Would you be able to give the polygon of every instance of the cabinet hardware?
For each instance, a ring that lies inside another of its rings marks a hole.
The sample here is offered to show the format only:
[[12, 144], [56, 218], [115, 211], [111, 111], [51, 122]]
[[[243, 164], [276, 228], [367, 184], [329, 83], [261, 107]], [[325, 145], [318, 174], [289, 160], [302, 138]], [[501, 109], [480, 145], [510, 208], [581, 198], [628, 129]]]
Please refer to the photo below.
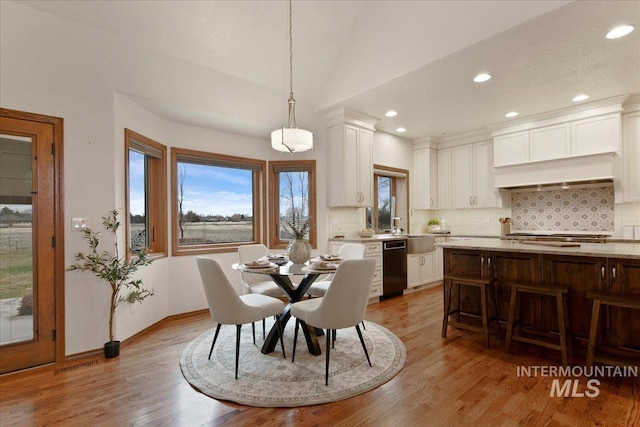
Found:
[[616, 279], [616, 268], [614, 267], [612, 267], [612, 276], [615, 281]]
[[603, 281], [605, 278], [605, 268], [604, 265], [601, 269], [601, 275]]

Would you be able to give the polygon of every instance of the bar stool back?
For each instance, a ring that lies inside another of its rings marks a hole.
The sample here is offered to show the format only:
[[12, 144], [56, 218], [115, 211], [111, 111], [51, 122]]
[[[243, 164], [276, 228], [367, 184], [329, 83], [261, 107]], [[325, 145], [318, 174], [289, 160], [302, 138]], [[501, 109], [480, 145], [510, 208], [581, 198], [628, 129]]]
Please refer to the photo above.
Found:
[[[444, 280], [444, 313], [442, 331], [442, 337], [446, 339], [448, 325], [450, 324], [456, 328], [470, 330], [483, 333], [485, 347], [490, 349], [489, 334], [489, 323], [494, 320], [496, 324], [497, 335], [500, 339], [500, 328], [498, 320], [498, 307], [496, 289], [494, 280], [489, 278], [456, 276], [452, 275], [445, 275]], [[457, 287], [457, 291], [459, 296], [461, 286], [469, 286], [479, 288], [480, 292], [482, 327], [478, 327], [459, 322], [459, 316], [461, 312], [459, 301], [457, 308], [451, 309], [453, 287]], [[494, 316], [489, 318], [488, 312], [489, 302], [493, 305]], [[457, 314], [457, 320], [453, 321], [449, 319], [452, 314]], [[486, 287], [490, 288], [489, 293]]]
[[625, 362], [606, 357], [596, 355], [597, 333], [598, 333], [600, 309], [601, 305], [640, 310], [640, 295], [634, 294], [622, 294], [603, 291], [589, 291], [586, 296], [593, 300], [593, 304], [586, 363], [587, 366], [592, 366], [594, 362], [606, 363], [607, 364], [625, 366]]
[[[571, 347], [567, 337], [568, 335], [569, 325], [567, 305], [567, 296], [570, 288], [566, 286], [555, 286], [523, 282], [506, 282], [505, 285], [511, 288], [507, 330], [505, 346], [505, 352], [510, 353], [511, 341], [518, 341], [558, 350], [561, 352], [563, 366], [567, 367], [568, 361], [568, 347]], [[520, 293], [529, 293], [539, 295], [546, 295], [555, 297], [557, 307], [559, 331], [559, 343], [557, 344], [539, 339], [524, 337], [513, 333], [518, 322], [515, 318], [516, 307], [520, 306]]]

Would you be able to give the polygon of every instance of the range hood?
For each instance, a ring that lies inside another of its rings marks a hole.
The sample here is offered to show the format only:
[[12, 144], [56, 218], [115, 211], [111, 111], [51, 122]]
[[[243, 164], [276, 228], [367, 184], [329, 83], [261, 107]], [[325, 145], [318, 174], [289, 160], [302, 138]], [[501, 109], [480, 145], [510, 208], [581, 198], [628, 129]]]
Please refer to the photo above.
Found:
[[565, 187], [568, 183], [572, 185], [611, 182], [613, 182], [616, 202], [620, 201], [622, 195], [620, 181], [620, 159], [616, 153], [602, 154], [574, 157], [538, 162], [505, 166], [494, 168], [494, 183], [496, 188], [503, 189], [552, 187]]

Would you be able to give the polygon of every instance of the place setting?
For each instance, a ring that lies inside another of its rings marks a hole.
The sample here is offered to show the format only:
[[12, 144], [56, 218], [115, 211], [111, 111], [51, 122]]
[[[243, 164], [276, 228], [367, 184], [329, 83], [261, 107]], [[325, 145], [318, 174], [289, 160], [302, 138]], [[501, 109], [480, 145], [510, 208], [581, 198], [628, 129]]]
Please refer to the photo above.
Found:
[[343, 258], [337, 255], [329, 254], [324, 254], [310, 259], [307, 266], [303, 267], [302, 271], [310, 272], [333, 273], [338, 267]]

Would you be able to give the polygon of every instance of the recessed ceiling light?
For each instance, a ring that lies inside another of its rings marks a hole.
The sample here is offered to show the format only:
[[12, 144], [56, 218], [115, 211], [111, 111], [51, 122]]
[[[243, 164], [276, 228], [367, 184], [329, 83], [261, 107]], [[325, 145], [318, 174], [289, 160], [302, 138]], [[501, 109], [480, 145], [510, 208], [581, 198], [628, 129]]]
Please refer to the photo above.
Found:
[[390, 110], [385, 113], [385, 116], [389, 117], [393, 117], [397, 116], [398, 113], [397, 112], [393, 110]]
[[398, 132], [406, 132], [407, 129], [403, 127], [400, 127], [395, 130]]
[[481, 74], [476, 75], [473, 80], [474, 82], [479, 83], [487, 81], [493, 77], [489, 74], [485, 73], [481, 73]]
[[632, 25], [623, 25], [614, 28], [607, 33], [606, 38], [609, 39], [614, 39], [622, 37], [630, 33], [635, 29]]
[[504, 115], [506, 116], [504, 117], [511, 118], [518, 116], [520, 114], [517, 112], [510, 112]]
[[583, 94], [581, 94], [576, 96], [572, 99], [574, 102], [578, 102], [583, 101], [589, 99], [589, 95]]

